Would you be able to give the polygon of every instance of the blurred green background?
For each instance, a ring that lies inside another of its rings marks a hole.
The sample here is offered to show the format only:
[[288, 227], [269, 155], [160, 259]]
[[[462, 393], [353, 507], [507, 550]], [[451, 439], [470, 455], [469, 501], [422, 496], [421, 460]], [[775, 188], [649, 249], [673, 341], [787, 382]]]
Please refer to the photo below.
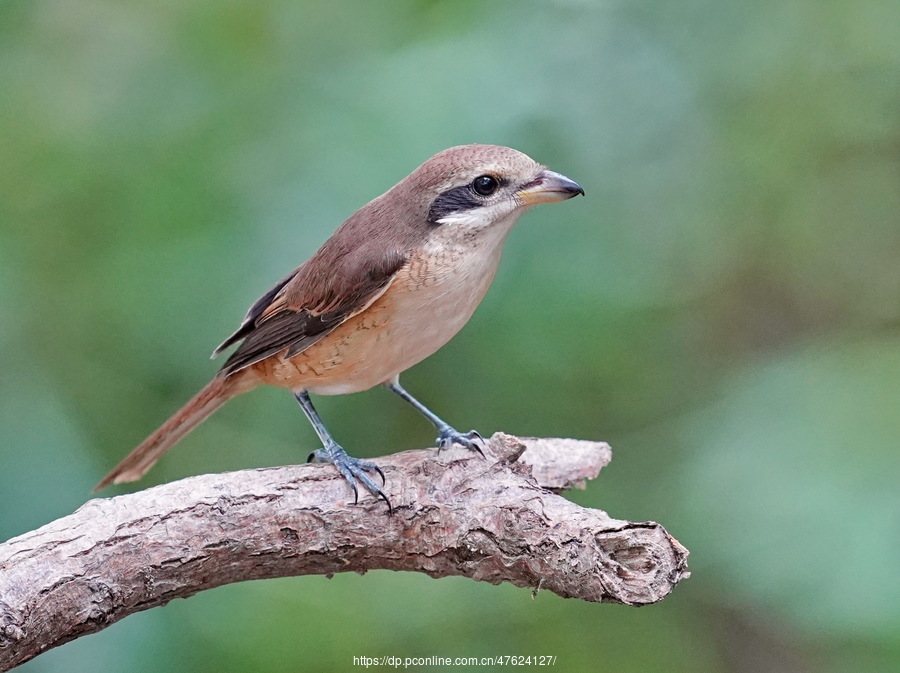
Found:
[[[212, 376], [217, 366], [206, 359], [256, 297], [314, 251], [343, 219], [440, 149], [469, 141], [512, 145], [582, 183], [588, 196], [527, 214], [511, 234], [495, 285], [468, 327], [446, 347], [403, 377], [407, 387], [462, 429], [608, 440], [615, 460], [576, 500], [625, 519], [661, 521], [690, 551], [693, 576], [659, 605], [638, 609], [575, 602], [511, 587], [396, 573], [295, 578], [229, 586], [138, 615], [37, 658], [22, 671], [282, 671], [351, 669], [353, 655], [454, 656], [553, 654], [561, 671], [900, 671], [900, 4], [887, 0], [397, 2], [4, 0], [0, 12], [0, 533], [3, 540], [73, 511], [108, 469]], [[302, 461], [317, 444], [290, 394], [267, 388], [235, 400], [181, 444], [138, 487], [199, 473]], [[325, 420], [350, 452], [370, 456], [431, 443], [432, 428], [386, 391], [317, 400]]]

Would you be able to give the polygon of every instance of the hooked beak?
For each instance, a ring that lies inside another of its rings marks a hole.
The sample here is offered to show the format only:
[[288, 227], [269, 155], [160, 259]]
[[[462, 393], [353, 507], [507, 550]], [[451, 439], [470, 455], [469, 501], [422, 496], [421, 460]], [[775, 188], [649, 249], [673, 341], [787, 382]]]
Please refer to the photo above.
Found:
[[538, 177], [524, 185], [516, 193], [517, 199], [524, 205], [529, 205], [566, 200], [580, 194], [584, 196], [584, 190], [574, 181], [558, 173], [545, 169], [540, 173]]

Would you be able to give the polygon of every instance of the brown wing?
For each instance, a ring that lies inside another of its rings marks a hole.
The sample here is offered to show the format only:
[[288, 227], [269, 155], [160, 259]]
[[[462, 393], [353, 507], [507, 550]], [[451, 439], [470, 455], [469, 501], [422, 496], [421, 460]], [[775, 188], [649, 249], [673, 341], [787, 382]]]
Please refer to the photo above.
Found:
[[276, 285], [252, 305], [240, 327], [215, 350], [213, 357], [234, 343], [243, 341], [221, 368], [227, 376], [287, 349], [286, 357], [291, 357], [301, 352], [325, 336], [344, 321], [368, 307], [387, 287], [397, 272], [407, 261], [406, 255], [396, 252], [388, 252], [374, 260], [361, 250], [355, 254], [349, 251], [339, 251], [345, 254], [327, 255], [327, 246], [310, 260]]

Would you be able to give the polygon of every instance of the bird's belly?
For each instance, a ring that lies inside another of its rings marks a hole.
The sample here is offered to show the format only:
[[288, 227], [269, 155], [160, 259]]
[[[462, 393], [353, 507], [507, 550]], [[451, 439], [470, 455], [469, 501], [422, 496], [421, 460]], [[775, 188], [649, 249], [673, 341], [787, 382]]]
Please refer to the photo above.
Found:
[[455, 335], [469, 319], [490, 285], [499, 261], [499, 252], [474, 259], [453, 254], [452, 249], [443, 253], [447, 260], [433, 254], [414, 260], [395, 277], [386, 292], [367, 309], [343, 323], [323, 339], [289, 360], [271, 358], [256, 365], [266, 382], [296, 390], [303, 389], [317, 394], [330, 395], [359, 392], [388, 381], [435, 352]]

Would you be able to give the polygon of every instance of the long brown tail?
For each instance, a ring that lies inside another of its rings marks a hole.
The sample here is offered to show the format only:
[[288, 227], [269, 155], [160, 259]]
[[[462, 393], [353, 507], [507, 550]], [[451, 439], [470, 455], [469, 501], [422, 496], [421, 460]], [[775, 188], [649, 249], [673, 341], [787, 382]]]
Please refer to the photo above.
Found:
[[232, 397], [248, 389], [246, 386], [235, 385], [237, 381], [217, 375], [215, 378], [129, 454], [94, 488], [95, 492], [112, 483], [124, 483], [138, 480], [161, 458], [164, 453], [221, 406]]

